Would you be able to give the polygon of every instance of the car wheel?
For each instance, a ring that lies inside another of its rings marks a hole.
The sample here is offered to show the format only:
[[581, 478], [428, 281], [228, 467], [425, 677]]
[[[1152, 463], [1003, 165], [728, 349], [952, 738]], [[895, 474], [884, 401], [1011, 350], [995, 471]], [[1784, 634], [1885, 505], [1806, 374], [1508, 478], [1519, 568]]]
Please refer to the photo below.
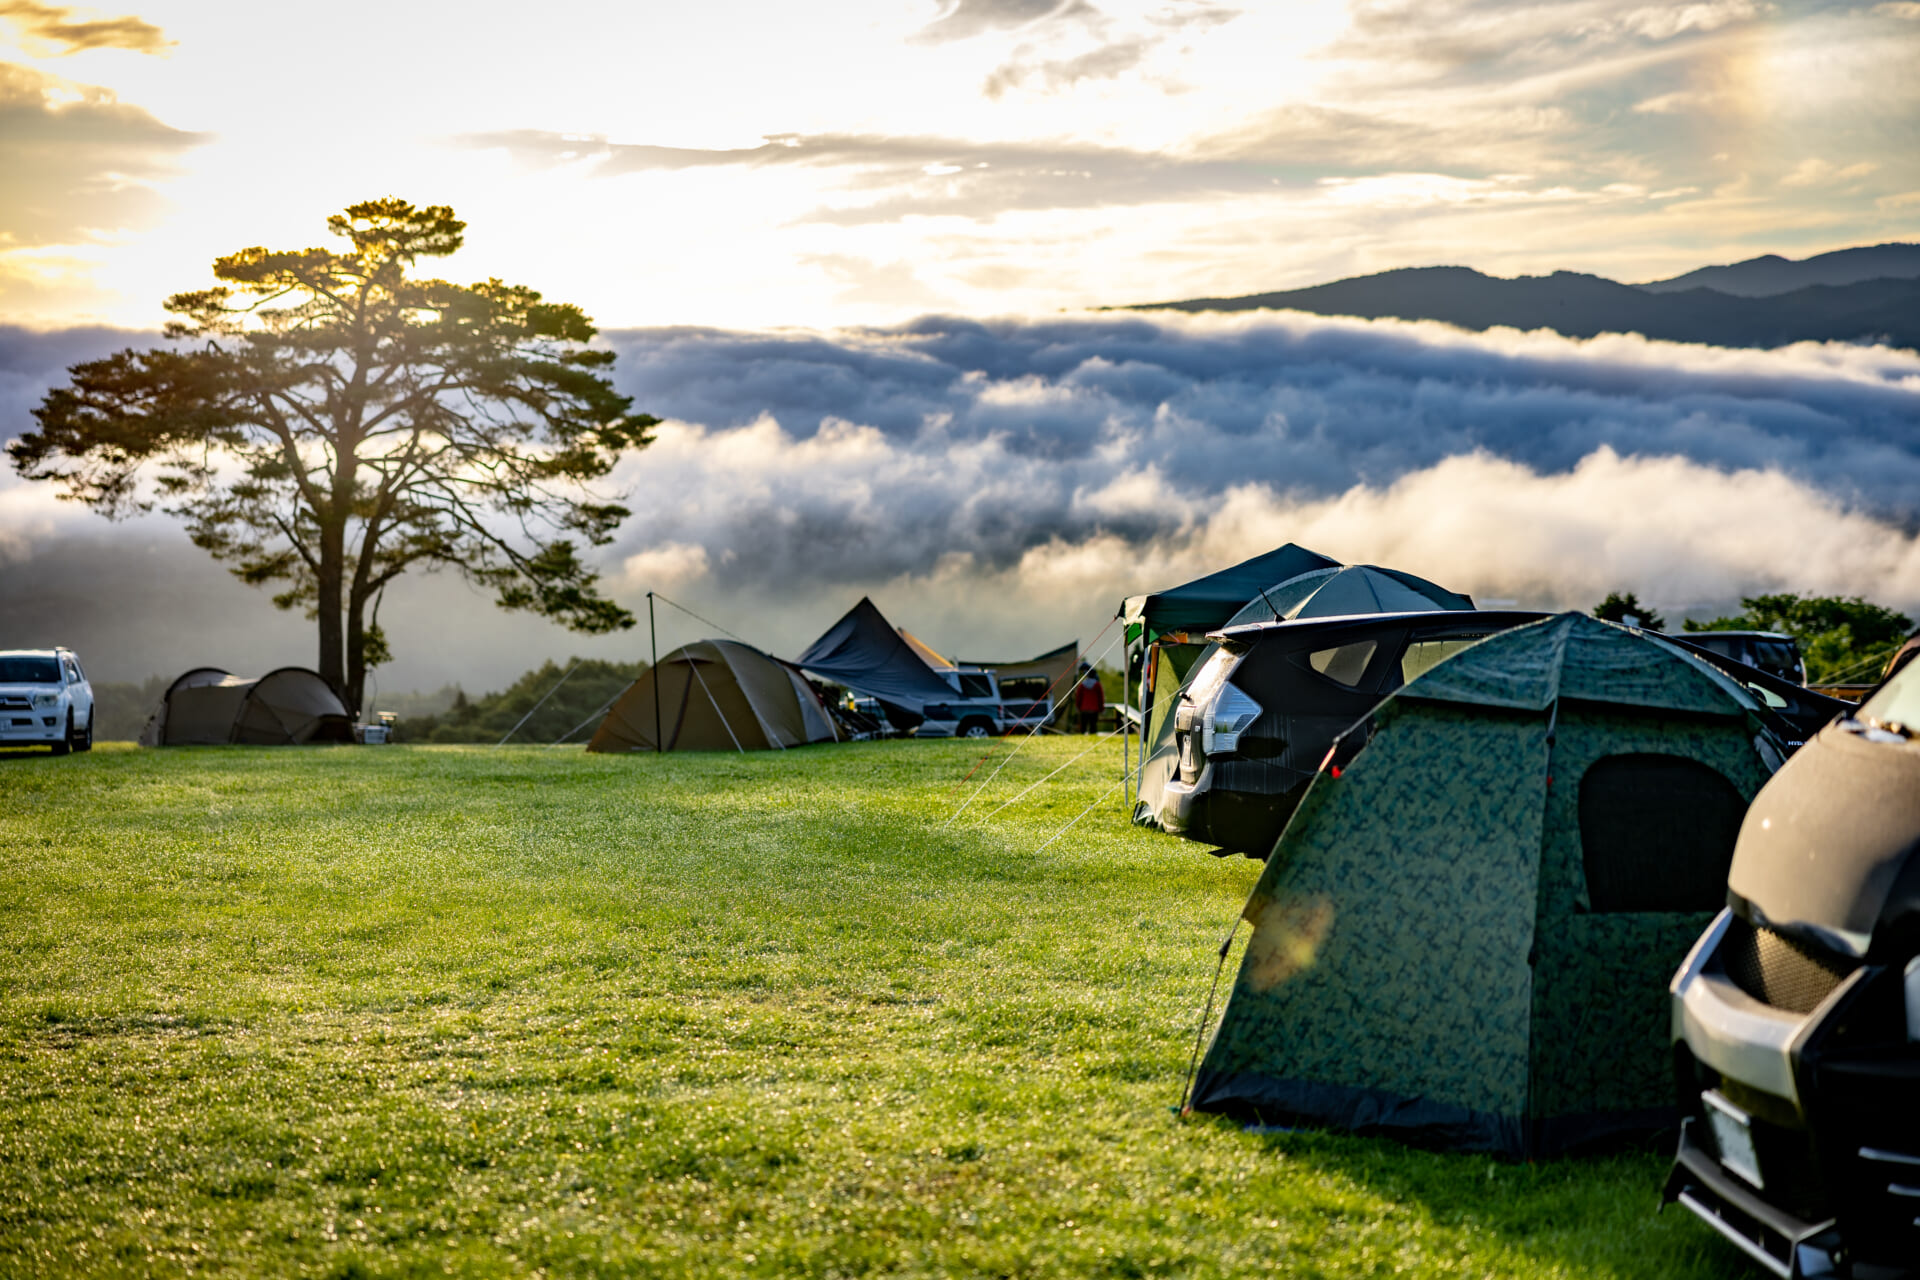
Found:
[[89, 720], [85, 729], [80, 732], [77, 737], [71, 737], [72, 747], [75, 752], [85, 752], [90, 751], [93, 744], [92, 739], [93, 728], [92, 721], [94, 717], [90, 714]]
[[978, 719], [970, 719], [962, 724], [959, 728], [956, 736], [974, 739], [980, 739], [992, 737], [992, 726], [986, 721]]
[[73, 736], [73, 722], [71, 709], [68, 714], [65, 736], [51, 744], [51, 754], [57, 757], [67, 755], [71, 749]]

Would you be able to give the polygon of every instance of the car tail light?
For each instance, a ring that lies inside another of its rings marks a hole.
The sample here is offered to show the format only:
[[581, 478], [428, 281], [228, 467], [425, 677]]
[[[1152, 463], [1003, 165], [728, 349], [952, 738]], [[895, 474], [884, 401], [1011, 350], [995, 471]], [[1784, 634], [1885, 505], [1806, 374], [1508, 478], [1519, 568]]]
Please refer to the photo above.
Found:
[[1230, 683], [1223, 683], [1219, 695], [1204, 711], [1202, 747], [1209, 754], [1233, 752], [1237, 750], [1239, 737], [1260, 715], [1262, 707]]

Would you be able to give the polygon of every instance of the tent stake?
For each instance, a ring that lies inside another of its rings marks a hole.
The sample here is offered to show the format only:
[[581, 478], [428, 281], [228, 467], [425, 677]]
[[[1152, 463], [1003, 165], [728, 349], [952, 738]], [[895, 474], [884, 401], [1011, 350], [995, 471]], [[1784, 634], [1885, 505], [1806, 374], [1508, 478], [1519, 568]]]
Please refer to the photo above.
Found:
[[660, 679], [658, 675], [657, 632], [655, 625], [654, 591], [647, 592], [649, 616], [651, 667], [655, 682], [655, 706], [656, 754], [664, 751], [660, 713]]

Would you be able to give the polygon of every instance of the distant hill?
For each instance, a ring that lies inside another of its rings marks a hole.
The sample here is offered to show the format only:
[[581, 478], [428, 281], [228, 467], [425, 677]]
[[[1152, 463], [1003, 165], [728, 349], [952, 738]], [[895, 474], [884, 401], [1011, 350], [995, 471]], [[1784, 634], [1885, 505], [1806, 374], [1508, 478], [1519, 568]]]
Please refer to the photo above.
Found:
[[1395, 270], [1302, 289], [1229, 298], [1203, 298], [1131, 308], [1212, 311], [1288, 309], [1328, 315], [1439, 321], [1478, 331], [1498, 325], [1526, 329], [1547, 328], [1577, 338], [1608, 332], [1638, 333], [1654, 339], [1728, 346], [1769, 347], [1800, 341], [1878, 341], [1901, 347], [1920, 347], [1920, 279], [1873, 279], [1842, 285], [1816, 285], [1766, 297], [1737, 296], [1707, 288], [1655, 292], [1589, 275], [1562, 271], [1543, 277], [1498, 278], [1462, 266]]
[[1844, 249], [1796, 261], [1771, 254], [1729, 265], [1704, 267], [1670, 279], [1638, 284], [1637, 288], [1656, 293], [1679, 292], [1696, 288], [1707, 288], [1723, 294], [1753, 298], [1773, 296], [1812, 286], [1843, 286], [1876, 279], [1920, 279], [1920, 244], [1889, 243]]

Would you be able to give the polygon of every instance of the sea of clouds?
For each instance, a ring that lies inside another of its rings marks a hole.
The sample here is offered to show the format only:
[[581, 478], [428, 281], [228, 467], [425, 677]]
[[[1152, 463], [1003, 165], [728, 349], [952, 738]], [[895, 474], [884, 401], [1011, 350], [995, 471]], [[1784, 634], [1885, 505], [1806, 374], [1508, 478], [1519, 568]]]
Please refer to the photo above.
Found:
[[[1920, 613], [1920, 355], [1876, 347], [1808, 344], [1769, 352], [1499, 330], [1475, 335], [1432, 324], [1353, 321], [1277, 312], [1203, 316], [1150, 311], [985, 321], [934, 316], [894, 328], [828, 332], [667, 329], [609, 332], [619, 386], [664, 421], [654, 446], [623, 463], [615, 478], [635, 513], [602, 559], [611, 593], [635, 607], [654, 589], [775, 652], [792, 655], [863, 593], [932, 643], [974, 657], [1016, 656], [1098, 633], [1124, 595], [1167, 586], [1291, 539], [1347, 561], [1392, 564], [1485, 599], [1584, 609], [1612, 589], [1632, 590], [1671, 617], [1712, 615], [1761, 590], [1856, 594]], [[301, 661], [299, 619], [274, 617], [264, 597], [225, 581], [161, 518], [110, 526], [11, 478], [0, 482], [0, 569], [29, 596], [79, 579], [139, 599], [151, 642], [114, 649], [130, 677], [202, 660], [208, 631]], [[573, 651], [634, 656], [634, 636], [586, 642], [537, 621], [502, 616], [482, 598], [443, 578], [394, 593], [383, 616], [400, 652], [388, 684], [496, 686], [539, 658]], [[9, 436], [65, 363], [127, 339], [97, 331], [64, 335], [0, 334], [0, 407]], [[76, 630], [106, 628], [112, 612], [95, 606]], [[675, 613], [676, 639], [708, 630]]]

